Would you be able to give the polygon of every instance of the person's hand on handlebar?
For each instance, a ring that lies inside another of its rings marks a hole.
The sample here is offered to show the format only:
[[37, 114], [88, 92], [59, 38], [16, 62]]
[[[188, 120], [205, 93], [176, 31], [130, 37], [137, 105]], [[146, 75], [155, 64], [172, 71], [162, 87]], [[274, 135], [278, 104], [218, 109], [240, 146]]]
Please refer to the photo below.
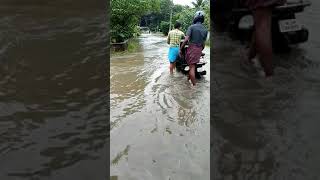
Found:
[[184, 56], [182, 54], [182, 51], [188, 41], [189, 41], [190, 37], [189, 36], [185, 36], [185, 38], [182, 44], [181, 45], [179, 55], [180, 57]]

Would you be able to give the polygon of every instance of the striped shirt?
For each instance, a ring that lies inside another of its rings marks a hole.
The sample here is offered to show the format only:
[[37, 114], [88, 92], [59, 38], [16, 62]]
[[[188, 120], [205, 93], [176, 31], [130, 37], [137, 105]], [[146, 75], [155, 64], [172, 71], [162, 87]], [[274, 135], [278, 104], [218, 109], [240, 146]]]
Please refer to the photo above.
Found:
[[170, 46], [171, 47], [179, 47], [180, 45], [181, 39], [185, 36], [183, 32], [177, 29], [173, 29], [175, 30], [171, 30], [168, 34], [168, 43]]

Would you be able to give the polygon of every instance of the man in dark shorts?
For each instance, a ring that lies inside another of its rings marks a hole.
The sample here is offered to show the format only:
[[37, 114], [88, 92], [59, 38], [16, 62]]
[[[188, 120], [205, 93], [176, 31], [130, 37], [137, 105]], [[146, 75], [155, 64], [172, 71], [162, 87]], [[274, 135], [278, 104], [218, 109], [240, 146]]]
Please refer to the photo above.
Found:
[[186, 51], [186, 61], [189, 66], [189, 75], [188, 80], [190, 79], [194, 87], [196, 83], [195, 72], [196, 68], [196, 64], [200, 61], [200, 56], [201, 58], [202, 51], [205, 47], [205, 42], [207, 38], [208, 31], [207, 30], [204, 26], [203, 24], [204, 20], [204, 12], [202, 11], [197, 11], [196, 13], [193, 21], [193, 25], [189, 26], [188, 30], [187, 31], [185, 39], [180, 48], [180, 56], [183, 49], [187, 42], [189, 42], [189, 45]]
[[258, 53], [260, 57], [259, 59], [264, 70], [266, 78], [271, 78], [273, 75], [273, 65], [272, 61], [273, 55], [272, 48], [271, 29], [272, 9], [274, 6], [284, 4], [287, 0], [242, 0], [243, 4], [245, 5], [252, 11], [254, 19], [255, 27], [248, 56], [249, 63], [253, 63], [252, 60]]

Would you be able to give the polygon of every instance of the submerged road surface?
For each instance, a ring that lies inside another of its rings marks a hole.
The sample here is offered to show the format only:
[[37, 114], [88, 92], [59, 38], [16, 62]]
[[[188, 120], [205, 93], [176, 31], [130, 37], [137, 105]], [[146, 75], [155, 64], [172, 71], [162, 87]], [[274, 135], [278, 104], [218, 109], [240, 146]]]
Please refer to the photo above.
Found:
[[0, 180], [68, 180], [75, 179], [79, 180], [98, 179], [106, 176], [106, 146], [108, 118], [106, 109], [107, 103], [105, 68], [107, 45], [108, 39], [106, 35], [106, 21], [104, 11], [94, 11], [86, 6], [86, 13], [82, 10], [65, 10], [66, 6], [38, 6], [33, 4], [26, 6], [1, 6], [0, 17], [0, 148]]
[[165, 37], [159, 35], [149, 34], [140, 36], [141, 51], [136, 53], [129, 54], [122, 56], [115, 56], [111, 58], [111, 113], [111, 176], [120, 180], [139, 180], [143, 179], [162, 180], [182, 180], [209, 179], [210, 157], [209, 151], [210, 131], [209, 127], [210, 107], [210, 82], [209, 61], [210, 55], [208, 46], [204, 51], [206, 54], [205, 58], [208, 63], [205, 67], [207, 74], [204, 79], [200, 80], [195, 90], [191, 88], [186, 76], [177, 72], [171, 77], [169, 73], [169, 64], [167, 58], [168, 47]]
[[289, 54], [276, 55], [274, 61], [276, 66], [274, 79], [272, 83], [266, 81], [242, 70], [240, 66], [241, 50], [242, 46], [239, 42], [232, 41], [224, 35], [215, 35], [213, 50], [214, 68], [213, 72], [215, 85], [211, 87], [215, 93], [210, 96], [213, 106], [211, 113], [213, 132], [212, 156], [214, 160], [212, 165], [214, 170], [213, 179], [219, 180], [320, 180], [320, 145], [319, 141], [320, 137], [320, 120], [320, 63], [319, 56], [320, 44], [319, 31], [320, 5], [319, 1], [313, 1], [312, 6], [306, 9], [306, 11], [298, 15], [298, 19], [310, 29], [310, 38], [308, 42], [293, 48]]

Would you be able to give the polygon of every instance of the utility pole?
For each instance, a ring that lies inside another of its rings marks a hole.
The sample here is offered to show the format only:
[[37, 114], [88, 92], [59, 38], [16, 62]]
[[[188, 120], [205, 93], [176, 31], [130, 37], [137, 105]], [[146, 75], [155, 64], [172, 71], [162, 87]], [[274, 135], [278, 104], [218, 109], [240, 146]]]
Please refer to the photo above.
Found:
[[172, 24], [172, 20], [173, 6], [173, 0], [171, 0], [172, 3], [170, 15], [170, 21], [169, 24], [170, 22], [169, 28], [169, 32], [171, 29]]

